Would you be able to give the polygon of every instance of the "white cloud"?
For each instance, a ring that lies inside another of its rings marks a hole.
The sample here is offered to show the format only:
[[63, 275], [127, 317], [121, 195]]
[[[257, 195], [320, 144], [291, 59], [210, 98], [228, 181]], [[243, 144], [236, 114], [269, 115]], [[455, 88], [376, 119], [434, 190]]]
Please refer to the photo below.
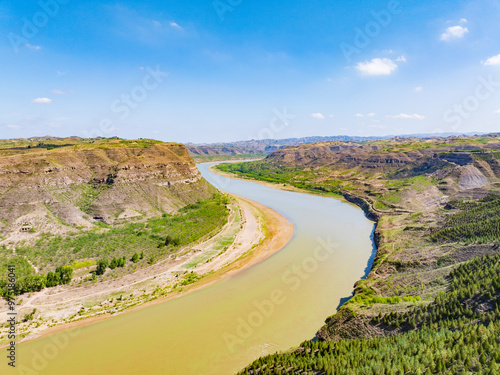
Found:
[[[163, 26], [167, 23], [163, 22], [163, 23], [159, 21], [155, 20], [152, 20], [152, 23], [156, 29], [160, 31], [165, 30], [165, 26]], [[179, 24], [174, 21], [167, 22], [171, 28], [179, 29], [179, 30], [183, 28], [179, 25]]]
[[64, 91], [56, 89], [52, 90], [52, 93], [59, 95], [65, 95], [66, 93]]
[[406, 62], [406, 57], [402, 56], [396, 60], [392, 60], [388, 58], [376, 58], [369, 61], [361, 62], [356, 65], [356, 69], [363, 75], [375, 76], [382, 75], [389, 75], [396, 71], [398, 67], [397, 62]]
[[469, 23], [467, 22], [469, 21], [465, 18], [461, 18], [460, 21], [460, 23], [465, 24]]
[[32, 45], [28, 43], [27, 45], [26, 43], [26, 47], [30, 48], [28, 49], [36, 50], [40, 50], [41, 48], [41, 46], [33, 45]]
[[402, 113], [398, 115], [389, 115], [385, 116], [388, 118], [395, 119], [404, 119], [402, 120], [411, 119], [422, 120], [426, 119], [426, 117], [422, 115], [416, 114], [410, 114]]
[[469, 31], [467, 27], [460, 26], [456, 26], [448, 27], [445, 32], [441, 35], [440, 39], [443, 41], [450, 41], [454, 39], [460, 39], [464, 37]]
[[423, 89], [424, 88], [420, 86], [416, 86], [418, 87], [415, 87], [414, 91], [417, 92], [421, 92]]
[[361, 118], [368, 117], [374, 117], [378, 114], [371, 112], [373, 113], [369, 113], [365, 115], [366, 114], [359, 114], [361, 113], [355, 114], [355, 117]]
[[51, 104], [52, 102], [52, 100], [48, 98], [36, 98], [32, 100], [32, 103], [41, 104]]
[[19, 129], [19, 126], [18, 125], [10, 124], [8, 125], [7, 126], [7, 127], [14, 130]]
[[494, 113], [499, 114], [500, 114], [500, 109], [499, 109], [495, 111], [494, 112]]
[[313, 113], [312, 112], [311, 117], [318, 119], [323, 119], [326, 117], [321, 113]]
[[366, 117], [362, 114], [358, 113], [359, 114], [355, 114], [355, 117], [362, 118]]
[[376, 116], [376, 113], [369, 113], [365, 116], [369, 117], [373, 117]]
[[500, 65], [500, 54], [497, 55], [489, 58], [484, 62], [483, 61], [483, 65], [487, 66], [491, 66]]

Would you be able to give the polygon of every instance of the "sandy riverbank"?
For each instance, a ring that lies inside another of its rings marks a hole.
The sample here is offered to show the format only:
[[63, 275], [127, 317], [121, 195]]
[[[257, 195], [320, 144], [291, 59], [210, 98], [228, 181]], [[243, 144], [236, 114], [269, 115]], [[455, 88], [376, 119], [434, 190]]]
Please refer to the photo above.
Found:
[[[240, 197], [235, 197], [235, 202], [239, 208], [241, 216], [241, 224], [236, 221], [237, 213], [233, 211], [232, 220], [218, 234], [208, 241], [194, 246], [192, 254], [171, 264], [165, 265], [156, 265], [136, 274], [127, 275], [127, 280], [115, 280], [104, 285], [98, 285], [102, 288], [98, 291], [81, 288], [71, 288], [60, 290], [47, 289], [30, 297], [18, 308], [27, 314], [35, 307], [42, 316], [46, 313], [52, 318], [38, 327], [29, 327], [27, 322], [25, 329], [28, 334], [23, 341], [35, 339], [43, 335], [87, 325], [112, 317], [118, 314], [130, 312], [180, 297], [232, 276], [236, 273], [264, 260], [284, 247], [293, 236], [293, 225], [275, 211], [256, 202]], [[179, 281], [178, 276], [181, 271], [188, 272], [182, 267], [194, 258], [210, 250], [221, 237], [230, 235], [235, 226], [240, 226], [232, 244], [221, 254], [209, 262], [191, 269], [204, 277], [199, 281], [185, 287], [173, 288], [174, 283]], [[115, 312], [106, 305], [110, 297], [122, 296], [130, 294], [135, 296], [129, 307], [117, 308]], [[69, 322], [67, 318], [68, 314], [76, 314], [82, 306], [102, 306], [96, 312]], [[171, 289], [163, 295], [155, 295], [155, 291], [160, 287]]]

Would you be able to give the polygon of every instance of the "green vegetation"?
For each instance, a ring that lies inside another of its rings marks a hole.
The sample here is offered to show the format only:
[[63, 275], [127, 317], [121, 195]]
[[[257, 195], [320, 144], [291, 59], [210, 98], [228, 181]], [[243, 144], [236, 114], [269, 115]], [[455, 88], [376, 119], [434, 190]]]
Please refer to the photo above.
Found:
[[104, 274], [106, 270], [106, 269], [109, 265], [109, 261], [106, 259], [100, 259], [97, 263], [97, 267], [95, 273], [99, 276]]
[[202, 278], [199, 276], [194, 272], [190, 272], [183, 276], [183, 279], [181, 283], [180, 283], [183, 287], [196, 282]]
[[477, 201], [453, 201], [449, 203], [449, 207], [458, 209], [459, 212], [449, 215], [444, 223], [439, 229], [434, 231], [431, 235], [432, 241], [461, 241], [467, 243], [495, 243], [500, 244], [500, 195], [491, 194], [484, 198]]
[[73, 275], [73, 268], [69, 266], [64, 267], [60, 266], [56, 268], [54, 273], [50, 272], [47, 274], [46, 281], [46, 286], [51, 287], [59, 285], [65, 285], [70, 283], [72, 279]]
[[276, 354], [260, 358], [239, 374], [243, 375], [256, 374], [262, 375], [273, 374], [305, 374], [342, 375], [374, 375], [385, 374], [389, 375], [422, 374], [467, 374], [472, 373], [497, 375], [500, 370], [500, 323], [496, 322], [486, 325], [469, 325], [458, 331], [446, 329], [438, 330], [424, 329], [390, 337], [359, 340], [346, 340], [334, 343], [305, 341], [299, 348], [288, 353]]
[[[318, 371], [322, 374], [446, 374], [471, 373], [498, 374], [500, 367], [500, 255], [481, 257], [461, 265], [449, 274], [450, 285], [447, 292], [440, 293], [432, 304], [415, 307], [405, 313], [389, 313], [377, 316], [373, 319], [372, 324], [390, 326], [396, 329], [400, 328], [405, 332], [395, 336], [361, 340], [344, 340], [336, 343], [306, 341], [297, 349], [291, 352], [272, 355], [259, 359], [240, 374], [256, 373], [261, 374], [294, 374], [304, 371], [308, 374]], [[408, 298], [417, 302], [420, 298]]]
[[0, 279], [0, 296], [5, 298], [12, 297], [26, 293], [41, 291], [43, 288], [67, 284], [71, 282], [73, 275], [73, 268], [69, 266], [60, 266], [56, 268], [55, 272], [48, 272], [46, 275], [42, 274], [32, 274], [32, 272], [27, 271], [25, 267], [17, 268], [17, 265], [23, 265], [23, 258], [12, 258], [7, 265], [15, 265], [15, 271], [16, 279], [13, 290], [9, 288], [9, 284], [7, 278]]
[[93, 203], [99, 196], [99, 195], [110, 187], [111, 183], [89, 183], [87, 184], [73, 185], [72, 187], [81, 191], [81, 199], [77, 202], [77, 206], [79, 207], [81, 211], [89, 213]]
[[[123, 257], [119, 258], [114, 258], [110, 261], [107, 259], [102, 259], [98, 260], [96, 270], [92, 273], [98, 276], [104, 275], [105, 272], [108, 267], [112, 270], [125, 267], [126, 263], [126, 259], [124, 255]], [[133, 260], [136, 254], [139, 255], [135, 253], [133, 258], [131, 259]]]
[[[92, 275], [92, 280], [105, 274], [108, 268], [112, 270], [125, 267], [128, 259], [137, 264], [146, 258], [149, 264], [153, 264], [163, 256], [173, 253], [183, 246], [196, 241], [219, 230], [227, 220], [229, 211], [226, 206], [229, 202], [226, 196], [214, 195], [212, 199], [185, 206], [176, 215], [165, 214], [161, 217], [151, 218], [145, 223], [130, 223], [113, 228], [99, 229], [87, 232], [74, 233], [65, 238], [44, 233], [34, 246], [23, 246], [16, 249], [17, 256], [13, 257], [5, 247], [0, 247], [0, 295], [4, 297], [42, 290], [46, 287], [68, 284], [72, 279], [74, 270], [88, 267], [96, 263], [98, 265]], [[7, 270], [9, 265], [15, 265], [17, 278], [13, 294], [8, 291]], [[46, 274], [35, 274], [29, 260], [47, 270], [55, 266], [55, 272], [50, 271]]]
[[4, 247], [1, 248], [2, 252], [0, 267], [0, 275], [5, 278], [7, 275], [8, 267], [12, 265], [15, 269], [16, 277], [19, 278], [35, 274], [34, 270], [30, 264], [27, 259], [21, 256], [8, 256], [7, 254], [9, 251]]
[[76, 270], [84, 268], [87, 268], [95, 264], [96, 264], [96, 262], [92, 260], [86, 260], [88, 261], [75, 262], [69, 266]]
[[319, 192], [333, 195], [340, 196], [341, 187], [348, 188], [347, 186], [342, 186], [341, 181], [330, 180], [319, 183], [310, 183], [315, 175], [314, 171], [305, 171], [300, 168], [275, 167], [264, 161], [263, 162], [241, 163], [236, 163], [220, 164], [215, 167], [223, 172], [237, 174], [262, 181], [279, 184], [288, 184], [294, 187], [314, 192]]
[[416, 302], [422, 299], [418, 296], [414, 297], [408, 296], [401, 297], [397, 296], [389, 297], [384, 297], [376, 296], [368, 298], [363, 298], [360, 296], [356, 296], [347, 303], [361, 303], [369, 305], [376, 304], [395, 304], [403, 302], [401, 301], [410, 302]]
[[37, 311], [37, 310], [38, 309], [34, 308], [31, 313], [25, 315], [24, 319], [23, 317], [23, 322], [25, 322], [33, 320], [34, 316]]
[[395, 312], [374, 318], [374, 322], [397, 327], [420, 327], [460, 329], [468, 324], [480, 322], [485, 325], [492, 321], [500, 322], [500, 255], [477, 258], [460, 266], [449, 274], [450, 285], [448, 291], [440, 293], [432, 304], [414, 308], [404, 314]]
[[54, 236], [44, 232], [34, 246], [21, 246], [16, 249], [16, 253], [25, 257], [41, 268], [75, 263], [93, 258], [108, 259], [125, 257], [130, 260], [135, 253], [142, 253], [142, 257], [158, 259], [173, 252], [183, 246], [196, 241], [222, 227], [227, 220], [228, 212], [226, 205], [229, 201], [223, 196], [215, 195], [212, 199], [199, 202], [182, 208], [177, 214], [165, 214], [161, 217], [150, 218], [146, 223], [129, 223], [111, 228], [96, 229], [91, 231], [74, 233], [66, 237]]
[[118, 267], [123, 268], [121, 267], [125, 267], [126, 263], [126, 258], [124, 257], [120, 258], [113, 258], [110, 263], [109, 268], [113, 270], [114, 269]]
[[21, 151], [35, 151], [41, 149], [52, 150], [62, 148], [70, 147], [101, 148], [123, 147], [148, 148], [155, 144], [162, 144], [163, 142], [155, 140], [149, 139], [127, 140], [116, 137], [106, 138], [99, 137], [90, 139], [74, 137], [68, 138], [53, 138], [41, 141], [35, 138], [31, 139], [4, 140], [0, 140], [0, 151], [5, 151], [12, 150], [18, 153]]

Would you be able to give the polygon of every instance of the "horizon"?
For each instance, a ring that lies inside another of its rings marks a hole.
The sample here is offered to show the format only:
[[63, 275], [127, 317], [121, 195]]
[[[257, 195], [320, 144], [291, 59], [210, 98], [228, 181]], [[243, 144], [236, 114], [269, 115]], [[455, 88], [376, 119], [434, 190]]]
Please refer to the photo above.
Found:
[[500, 4], [495, 1], [404, 2], [399, 0], [332, 3], [322, 0], [313, 5], [295, 1], [285, 4], [270, 4], [265, 1], [228, 3], [224, 1], [184, 3], [152, 1], [147, 4], [129, 0], [119, 2], [92, 0], [83, 4], [60, 0], [46, 2], [0, 4], [1, 30], [5, 36], [0, 42], [3, 65], [0, 76], [5, 88], [0, 95], [0, 120], [1, 138], [21, 138], [27, 134], [90, 137], [152, 138], [183, 143], [223, 143], [254, 139], [279, 139], [346, 134], [365, 137], [392, 134], [496, 132], [500, 127], [500, 43], [491, 35], [500, 35]]
[[78, 138], [86, 140], [99, 138], [106, 139], [111, 139], [116, 138], [126, 140], [130, 140], [149, 139], [154, 141], [158, 141], [166, 143], [180, 143], [186, 145], [207, 145], [226, 144], [257, 141], [275, 141], [295, 139], [314, 138], [352, 137], [353, 138], [373, 138], [373, 140], [389, 139], [401, 137], [406, 138], [444, 138], [463, 137], [486, 136], [500, 134], [499, 132], [481, 133], [476, 132], [462, 133], [426, 133], [404, 134], [391, 134], [379, 136], [370, 135], [364, 136], [341, 134], [336, 135], [316, 136], [277, 138], [234, 140], [230, 140], [226, 142], [197, 143], [191, 142], [178, 142], [153, 138], [129, 138], [116, 136], [104, 137], [84, 137], [76, 135], [64, 136], [45, 135], [41, 136], [33, 136], [13, 138], [5, 138], [0, 140], [30, 140], [36, 138], [50, 138], [55, 139]]

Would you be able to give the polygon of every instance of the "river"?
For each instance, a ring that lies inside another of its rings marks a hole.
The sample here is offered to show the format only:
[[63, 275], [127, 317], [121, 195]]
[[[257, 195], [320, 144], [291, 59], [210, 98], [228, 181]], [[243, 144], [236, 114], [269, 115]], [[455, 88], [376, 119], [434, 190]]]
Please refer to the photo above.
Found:
[[17, 370], [3, 372], [7, 365], [4, 350], [0, 352], [2, 373], [62, 375], [141, 374], [193, 375], [231, 375], [262, 355], [296, 346], [306, 339], [312, 339], [327, 317], [333, 314], [341, 301], [350, 296], [355, 282], [366, 275], [374, 256], [373, 234], [374, 224], [365, 217], [360, 208], [336, 199], [274, 189], [252, 182], [218, 176], [207, 170], [212, 163], [198, 165], [203, 177], [222, 190], [254, 200], [274, 209], [294, 224], [294, 236], [287, 246], [264, 261], [210, 286], [182, 297], [79, 328], [51, 334], [17, 346]]

